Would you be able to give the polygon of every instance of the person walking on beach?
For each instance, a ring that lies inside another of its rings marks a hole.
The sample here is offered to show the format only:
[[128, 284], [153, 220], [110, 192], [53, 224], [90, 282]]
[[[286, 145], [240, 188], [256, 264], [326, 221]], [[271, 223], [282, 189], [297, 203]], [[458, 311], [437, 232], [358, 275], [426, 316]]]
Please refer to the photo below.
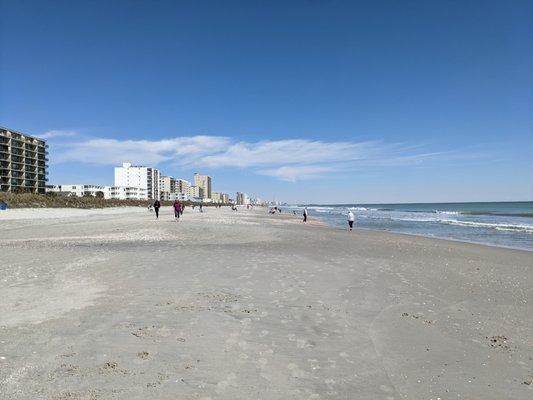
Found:
[[303, 221], [304, 223], [307, 222], [308, 213], [307, 208], [308, 207], [305, 207], [303, 213]]
[[161, 206], [161, 204], [159, 200], [155, 200], [154, 204], [153, 202], [153, 207], [155, 211], [156, 217], [157, 220], [159, 215], [159, 210]]
[[352, 211], [350, 209], [348, 212], [348, 218], [349, 230], [352, 231], [354, 222], [355, 221], [355, 217]]
[[178, 222], [182, 212], [182, 204], [179, 200], [175, 200], [173, 206], [175, 214], [175, 218], [176, 222]]

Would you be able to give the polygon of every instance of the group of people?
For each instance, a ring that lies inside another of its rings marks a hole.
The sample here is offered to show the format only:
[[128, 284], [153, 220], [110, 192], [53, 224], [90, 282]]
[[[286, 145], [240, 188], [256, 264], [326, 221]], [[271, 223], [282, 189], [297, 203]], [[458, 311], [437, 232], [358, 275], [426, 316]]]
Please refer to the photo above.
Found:
[[[185, 206], [183, 203], [178, 200], [175, 200], [173, 204], [174, 213], [176, 222], [179, 221], [180, 218], [183, 213]], [[161, 207], [161, 204], [159, 200], [155, 200], [154, 202], [149, 204], [148, 208], [151, 212], [152, 208], [155, 212], [156, 219], [160, 218], [159, 217], [159, 211]], [[200, 204], [200, 208], [201, 210], [201, 206]]]

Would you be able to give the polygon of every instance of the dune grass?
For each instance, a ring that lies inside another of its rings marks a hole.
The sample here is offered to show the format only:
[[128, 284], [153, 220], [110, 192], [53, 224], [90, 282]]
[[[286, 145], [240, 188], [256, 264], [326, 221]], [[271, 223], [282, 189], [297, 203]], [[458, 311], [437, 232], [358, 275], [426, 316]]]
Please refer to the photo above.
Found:
[[[0, 192], [0, 202], [6, 202], [9, 208], [80, 208], [85, 209], [115, 207], [146, 207], [151, 200], [129, 200], [107, 199], [89, 196], [84, 197], [68, 196], [59, 195], [55, 193], [42, 194], [28, 193], [22, 193]], [[162, 206], [169, 206], [173, 204], [173, 201], [161, 201]], [[186, 201], [181, 203], [190, 206], [196, 203]], [[209, 204], [204, 204], [204, 206], [209, 206]]]

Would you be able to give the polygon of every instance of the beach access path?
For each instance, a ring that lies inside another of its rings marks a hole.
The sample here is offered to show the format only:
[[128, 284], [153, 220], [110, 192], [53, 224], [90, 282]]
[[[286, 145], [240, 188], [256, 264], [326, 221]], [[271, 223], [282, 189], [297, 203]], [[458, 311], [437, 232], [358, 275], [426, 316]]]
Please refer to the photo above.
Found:
[[202, 214], [187, 207], [180, 223], [175, 223], [171, 208], [163, 208], [159, 220], [144, 208], [93, 210], [10, 210], [0, 213], [0, 399], [156, 399], [160, 400], [271, 399], [385, 399], [533, 399], [533, 252], [506, 249], [381, 232], [335, 229], [284, 214], [268, 215], [266, 209], [240, 210], [205, 208]]

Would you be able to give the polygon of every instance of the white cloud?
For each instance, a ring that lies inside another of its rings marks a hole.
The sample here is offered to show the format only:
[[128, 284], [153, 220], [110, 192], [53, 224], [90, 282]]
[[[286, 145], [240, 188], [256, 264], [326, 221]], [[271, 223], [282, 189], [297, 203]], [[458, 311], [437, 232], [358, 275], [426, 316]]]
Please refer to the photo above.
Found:
[[194, 136], [192, 137], [181, 137], [156, 141], [142, 140], [122, 140], [97, 138], [76, 142], [67, 143], [58, 145], [58, 154], [55, 162], [77, 161], [84, 163], [108, 165], [118, 165], [124, 161], [129, 161], [141, 165], [155, 165], [168, 161], [178, 161], [182, 164], [193, 163], [197, 158], [224, 148], [229, 144], [228, 139], [223, 137], [203, 136]]
[[226, 166], [249, 167], [264, 165], [289, 164], [312, 164], [326, 162], [352, 161], [365, 158], [373, 151], [377, 144], [376, 142], [334, 142], [314, 141], [301, 139], [293, 140], [263, 141], [254, 143], [240, 142], [233, 144], [219, 154], [204, 156], [201, 161], [208, 166], [219, 167]]
[[419, 148], [408, 147], [397, 144], [374, 141], [322, 141], [302, 139], [270, 140], [251, 142], [233, 140], [227, 137], [215, 136], [187, 136], [156, 140], [123, 140], [82, 136], [73, 131], [48, 131], [41, 137], [54, 138], [61, 137], [62, 141], [53, 141], [51, 158], [53, 163], [72, 162], [105, 165], [118, 165], [126, 161], [139, 165], [154, 165], [162, 164], [191, 167], [224, 168], [230, 167], [250, 169], [259, 174], [271, 176], [288, 181], [302, 180], [324, 175], [330, 172], [361, 166], [381, 166], [413, 165], [432, 160], [441, 160], [452, 155], [448, 153], [422, 153]]
[[40, 138], [45, 139], [51, 139], [61, 137], [70, 137], [70, 138], [79, 136], [79, 134], [77, 131], [69, 130], [51, 130], [39, 135]]
[[269, 176], [275, 177], [285, 181], [294, 182], [298, 180], [305, 180], [319, 177], [323, 174], [335, 170], [331, 167], [326, 167], [307, 165], [302, 166], [284, 166], [277, 168], [258, 170], [258, 173]]

